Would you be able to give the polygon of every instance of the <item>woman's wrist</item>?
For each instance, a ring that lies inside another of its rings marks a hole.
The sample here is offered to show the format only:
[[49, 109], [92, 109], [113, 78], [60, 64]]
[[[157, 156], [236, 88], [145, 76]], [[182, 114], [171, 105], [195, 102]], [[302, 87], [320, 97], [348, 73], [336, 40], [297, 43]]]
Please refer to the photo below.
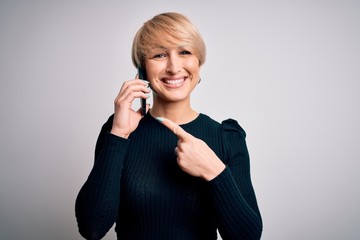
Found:
[[226, 167], [226, 166], [223, 162], [219, 160], [211, 169], [210, 168], [208, 172], [204, 174], [203, 179], [207, 180], [205, 181], [210, 181], [217, 177], [217, 176], [223, 172]]
[[110, 132], [110, 133], [119, 137], [127, 139], [129, 136], [129, 134], [125, 134], [120, 130], [115, 129], [117, 128], [112, 128]]

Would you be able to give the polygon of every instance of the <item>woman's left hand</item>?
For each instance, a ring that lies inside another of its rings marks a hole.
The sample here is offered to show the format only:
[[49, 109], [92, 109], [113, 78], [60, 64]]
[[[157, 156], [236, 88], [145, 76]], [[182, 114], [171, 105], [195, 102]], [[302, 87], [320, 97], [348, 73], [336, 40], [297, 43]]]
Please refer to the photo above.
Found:
[[202, 140], [195, 137], [188, 133], [177, 124], [168, 119], [160, 117], [156, 119], [168, 128], [179, 138], [177, 146], [174, 150], [177, 156], [177, 162], [180, 168], [185, 172], [193, 176], [202, 178], [209, 181], [219, 175], [225, 168], [225, 164], [221, 161], [210, 147]]

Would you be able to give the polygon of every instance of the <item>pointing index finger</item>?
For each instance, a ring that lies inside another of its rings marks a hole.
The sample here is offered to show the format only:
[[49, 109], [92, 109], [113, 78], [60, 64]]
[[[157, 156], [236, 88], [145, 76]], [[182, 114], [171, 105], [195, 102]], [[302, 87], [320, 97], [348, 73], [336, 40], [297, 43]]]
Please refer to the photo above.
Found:
[[156, 119], [170, 130], [180, 139], [184, 139], [188, 137], [189, 134], [177, 124], [170, 120], [166, 118], [161, 117], [157, 117]]

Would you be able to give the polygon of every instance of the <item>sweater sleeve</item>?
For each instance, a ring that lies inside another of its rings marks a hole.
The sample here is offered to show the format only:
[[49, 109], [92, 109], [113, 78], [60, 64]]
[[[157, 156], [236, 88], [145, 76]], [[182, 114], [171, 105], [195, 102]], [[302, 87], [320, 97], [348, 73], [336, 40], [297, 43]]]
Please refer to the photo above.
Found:
[[120, 196], [120, 187], [121, 171], [125, 154], [128, 144], [128, 140], [110, 134], [112, 118], [109, 118], [108, 122], [103, 125], [96, 144], [95, 153], [95, 161], [92, 169], [86, 181], [80, 190], [75, 203], [75, 213], [77, 220], [80, 234], [86, 239], [101, 239], [109, 230], [117, 219]]
[[251, 182], [249, 156], [245, 140], [246, 133], [235, 120], [229, 119], [222, 122], [223, 152], [223, 156], [226, 167], [224, 171], [209, 183], [211, 196], [215, 210], [220, 234], [224, 240], [241, 239], [260, 239], [262, 232], [262, 221], [253, 187]]

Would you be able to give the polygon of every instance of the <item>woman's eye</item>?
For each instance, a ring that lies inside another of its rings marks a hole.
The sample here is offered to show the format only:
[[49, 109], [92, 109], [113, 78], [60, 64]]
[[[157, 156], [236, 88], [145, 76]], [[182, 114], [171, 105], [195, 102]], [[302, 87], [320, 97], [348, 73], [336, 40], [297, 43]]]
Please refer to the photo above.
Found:
[[180, 52], [180, 55], [189, 55], [192, 53], [190, 51], [184, 50]]
[[156, 54], [152, 57], [155, 58], [162, 58], [166, 57], [166, 54], [164, 53], [159, 53], [161, 54]]

